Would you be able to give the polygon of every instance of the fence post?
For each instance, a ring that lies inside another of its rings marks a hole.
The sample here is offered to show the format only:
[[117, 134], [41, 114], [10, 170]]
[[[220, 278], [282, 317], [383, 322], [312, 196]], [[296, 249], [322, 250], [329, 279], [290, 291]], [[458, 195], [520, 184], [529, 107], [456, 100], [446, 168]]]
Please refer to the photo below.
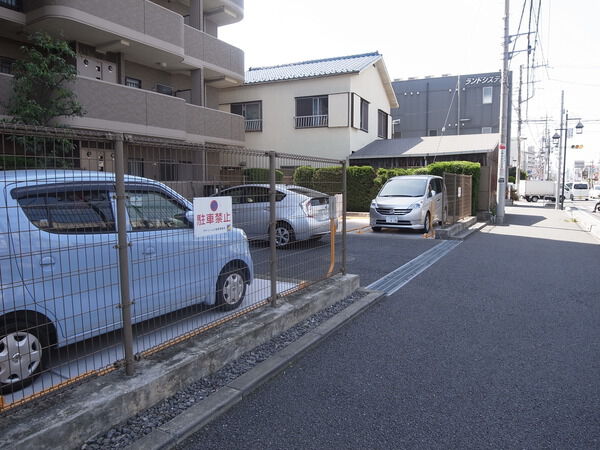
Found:
[[268, 152], [269, 160], [269, 181], [270, 185], [269, 190], [269, 205], [270, 219], [269, 234], [270, 256], [270, 274], [271, 296], [271, 306], [275, 307], [277, 298], [277, 270], [276, 237], [276, 156], [275, 152]]
[[133, 338], [131, 304], [129, 292], [128, 251], [129, 247], [127, 238], [126, 221], [126, 217], [124, 173], [124, 147], [122, 134], [115, 134], [115, 170], [116, 192], [117, 220], [118, 243], [117, 245], [119, 260], [119, 270], [122, 320], [123, 324], [123, 342], [125, 358], [125, 369], [126, 375], [130, 376], [134, 374]]
[[[346, 258], [347, 254], [346, 241], [346, 220], [347, 216], [346, 212], [347, 206], [347, 161], [343, 159], [342, 164], [342, 193], [343, 197], [342, 206], [342, 265], [341, 270], [342, 274], [346, 275]], [[335, 236], [331, 236], [331, 239], [335, 239]]]

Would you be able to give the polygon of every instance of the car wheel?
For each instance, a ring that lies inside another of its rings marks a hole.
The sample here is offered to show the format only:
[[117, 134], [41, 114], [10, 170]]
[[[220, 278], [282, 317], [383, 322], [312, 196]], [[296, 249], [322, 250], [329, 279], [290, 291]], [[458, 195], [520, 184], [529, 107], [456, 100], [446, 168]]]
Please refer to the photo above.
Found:
[[240, 306], [245, 296], [247, 282], [245, 272], [240, 265], [231, 265], [222, 270], [217, 281], [216, 304], [219, 309], [223, 311], [228, 311], [233, 310]]
[[295, 237], [294, 232], [292, 227], [288, 223], [282, 222], [277, 224], [275, 231], [275, 239], [277, 248], [281, 248], [286, 246], [295, 241]]
[[382, 228], [381, 227], [373, 226], [375, 227], [371, 227], [373, 232], [381, 232]]
[[48, 349], [46, 338], [45, 327], [35, 327], [31, 330], [31, 325], [19, 320], [8, 324], [0, 336], [0, 393], [4, 394], [19, 390], [31, 384], [43, 367]]
[[429, 211], [426, 215], [425, 220], [423, 226], [423, 230], [422, 228], [423, 233], [429, 233], [431, 228], [431, 217]]
[[532, 196], [531, 199], [531, 201], [535, 203], [536, 202], [538, 202], [539, 198], [538, 196]]

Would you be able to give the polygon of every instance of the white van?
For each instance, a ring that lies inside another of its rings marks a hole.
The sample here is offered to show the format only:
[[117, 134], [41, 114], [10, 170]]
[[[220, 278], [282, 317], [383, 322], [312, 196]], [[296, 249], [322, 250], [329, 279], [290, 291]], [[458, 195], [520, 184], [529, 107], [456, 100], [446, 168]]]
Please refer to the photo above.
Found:
[[573, 200], [589, 200], [589, 186], [587, 182], [574, 182], [570, 191], [570, 198], [573, 202]]

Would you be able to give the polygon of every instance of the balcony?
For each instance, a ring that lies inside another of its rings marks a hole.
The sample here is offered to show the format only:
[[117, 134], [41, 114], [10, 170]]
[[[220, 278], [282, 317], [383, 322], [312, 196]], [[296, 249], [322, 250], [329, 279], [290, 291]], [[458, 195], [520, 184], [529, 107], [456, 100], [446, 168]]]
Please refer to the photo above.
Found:
[[[104, 0], [100, 1], [78, 0], [41, 0], [25, 3], [27, 26], [32, 31], [36, 30], [62, 33], [65, 39], [79, 41], [93, 46], [100, 52], [122, 52], [126, 59], [152, 67], [158, 64], [163, 68], [170, 71], [189, 70], [206, 67], [209, 72], [207, 79], [226, 79], [226, 86], [240, 84], [244, 78], [244, 64], [242, 51], [209, 35], [184, 24], [184, 17], [178, 13], [163, 7], [149, 0]], [[231, 0], [220, 0], [216, 3], [230, 3], [238, 8], [237, 4]]]
[[310, 116], [298, 116], [294, 117], [295, 123], [295, 128], [299, 129], [302, 128], [328, 127], [328, 115], [312, 115]]
[[245, 122], [245, 131], [247, 132], [251, 132], [262, 131], [262, 119], [246, 119]]

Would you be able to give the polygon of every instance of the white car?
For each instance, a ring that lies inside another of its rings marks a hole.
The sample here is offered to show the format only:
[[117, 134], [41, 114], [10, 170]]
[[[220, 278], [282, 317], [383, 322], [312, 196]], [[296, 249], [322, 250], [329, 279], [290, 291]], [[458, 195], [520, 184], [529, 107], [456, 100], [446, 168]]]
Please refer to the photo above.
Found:
[[589, 191], [589, 197], [592, 198], [599, 199], [600, 197], [600, 184], [599, 184], [597, 185], [596, 185], [592, 188]]

